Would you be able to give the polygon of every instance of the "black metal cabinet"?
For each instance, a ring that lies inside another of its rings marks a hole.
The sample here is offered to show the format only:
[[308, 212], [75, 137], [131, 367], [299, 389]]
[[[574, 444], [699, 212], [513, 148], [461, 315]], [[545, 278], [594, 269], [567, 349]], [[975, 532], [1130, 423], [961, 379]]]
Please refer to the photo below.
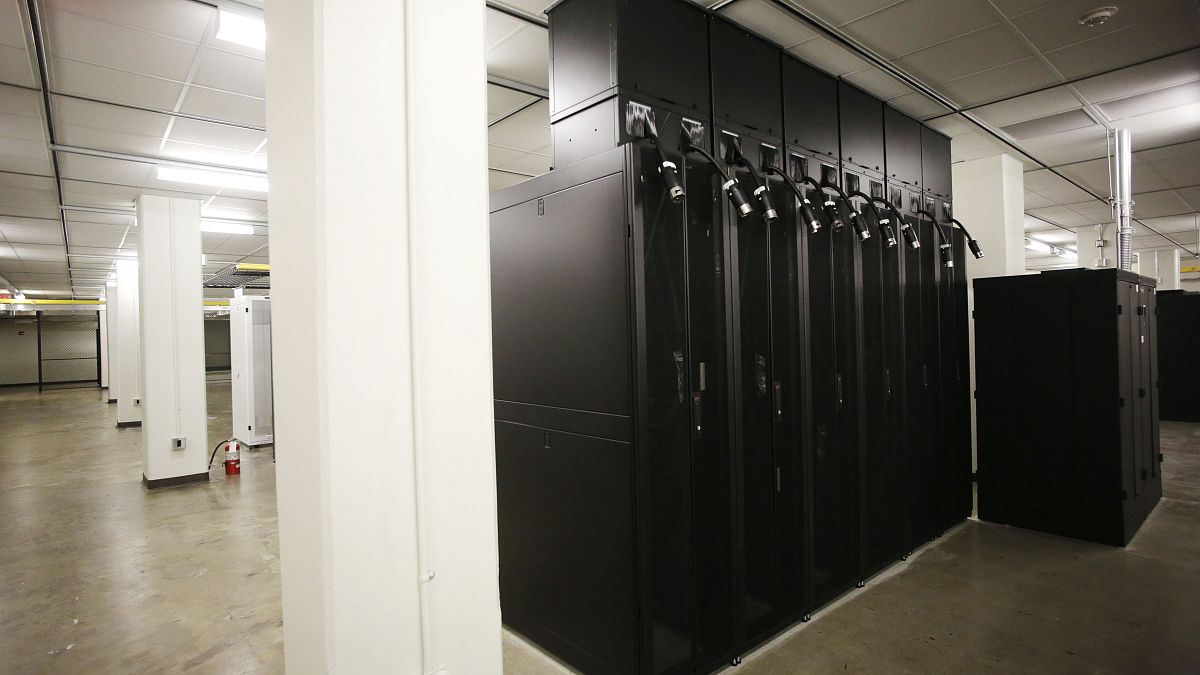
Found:
[[[1129, 272], [1108, 269], [1044, 272], [1038, 275], [975, 279], [976, 392], [978, 431], [979, 514], [980, 518], [1115, 545], [1126, 545], [1161, 496], [1157, 421], [1154, 417], [1155, 334], [1153, 281]], [[1067, 346], [1052, 365], [1031, 358], [1019, 346], [1034, 334], [1043, 340]]]
[[1158, 349], [1156, 364], [1160, 369], [1157, 379], [1159, 395], [1157, 401], [1160, 407], [1159, 419], [1192, 422], [1200, 422], [1200, 397], [1194, 393], [1196, 383], [1200, 381], [1200, 350], [1195, 349], [1200, 331], [1200, 293], [1173, 290], [1156, 292], [1157, 313], [1154, 317], [1157, 323]]
[[782, 93], [785, 136], [788, 145], [822, 158], [836, 160], [840, 159], [837, 80], [785, 53], [782, 57]]

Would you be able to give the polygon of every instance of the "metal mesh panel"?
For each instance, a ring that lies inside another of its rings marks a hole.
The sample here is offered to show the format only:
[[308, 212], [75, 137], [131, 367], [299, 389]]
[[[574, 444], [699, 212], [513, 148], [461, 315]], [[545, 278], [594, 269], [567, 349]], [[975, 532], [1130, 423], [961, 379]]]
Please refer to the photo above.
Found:
[[93, 312], [86, 315], [43, 315], [40, 322], [39, 341], [41, 380], [45, 383], [84, 382], [98, 380], [97, 340], [99, 325], [97, 314]]

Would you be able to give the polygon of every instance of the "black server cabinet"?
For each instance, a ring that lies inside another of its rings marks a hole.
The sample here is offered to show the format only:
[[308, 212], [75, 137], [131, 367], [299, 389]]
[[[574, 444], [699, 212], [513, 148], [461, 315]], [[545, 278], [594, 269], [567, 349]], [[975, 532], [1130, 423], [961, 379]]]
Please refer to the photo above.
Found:
[[582, 671], [602, 673], [689, 672], [716, 664], [738, 648], [735, 604], [736, 580], [729, 417], [730, 383], [727, 377], [726, 273], [716, 177], [709, 166], [685, 163], [682, 172], [691, 198], [684, 205], [670, 204], [656, 170], [656, 154], [647, 144], [624, 146], [492, 195], [493, 331], [501, 598], [505, 623]]
[[1160, 419], [1190, 422], [1200, 422], [1200, 397], [1194, 393], [1195, 383], [1200, 381], [1200, 351], [1196, 348], [1197, 338], [1200, 334], [1200, 292], [1170, 291], [1159, 291], [1156, 295], [1158, 310], [1158, 347]]
[[[730, 363], [736, 392], [733, 405], [736, 544], [739, 554], [738, 644], [752, 643], [782, 627], [802, 610], [804, 577], [801, 565], [804, 547], [800, 505], [804, 498], [804, 475], [800, 464], [804, 398], [801, 365], [803, 350], [797, 277], [799, 248], [793, 196], [783, 182], [769, 175], [768, 167], [781, 168], [782, 105], [780, 99], [780, 51], [775, 45], [715, 16], [710, 23], [714, 145], [717, 157], [741, 186], [755, 208], [743, 218], [728, 204], [723, 210], [727, 233], [731, 339]], [[771, 197], [765, 203], [756, 195], [764, 188]], [[767, 218], [768, 205], [778, 214]]]
[[[975, 279], [976, 393], [978, 433], [979, 514], [982, 519], [1115, 545], [1127, 544], [1161, 496], [1158, 424], [1155, 414], [1156, 334], [1154, 281], [1129, 272], [1109, 269], [1044, 272], [1038, 275]], [[1027, 343], [1031, 337], [1066, 346], [1052, 364], [1037, 360], [1013, 346]]]
[[843, 160], [842, 185], [866, 227], [869, 239], [859, 240], [858, 271], [854, 280], [860, 306], [858, 369], [859, 460], [860, 520], [860, 579], [899, 558], [906, 550], [904, 509], [899, 508], [904, 499], [900, 392], [893, 386], [893, 373], [903, 368], [902, 341], [902, 305], [900, 267], [903, 260], [894, 238], [889, 241], [879, 221], [891, 218], [875, 218], [871, 200], [884, 198], [884, 109], [881, 101], [844, 83], [839, 83], [839, 114]]

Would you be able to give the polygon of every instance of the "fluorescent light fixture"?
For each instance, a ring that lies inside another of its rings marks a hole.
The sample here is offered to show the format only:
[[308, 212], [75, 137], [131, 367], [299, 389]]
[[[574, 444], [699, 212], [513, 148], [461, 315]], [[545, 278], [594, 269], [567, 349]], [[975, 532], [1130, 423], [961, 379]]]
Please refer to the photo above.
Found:
[[265, 25], [262, 19], [242, 14], [235, 13], [221, 9], [219, 14], [216, 38], [225, 41], [260, 50], [265, 50]]
[[262, 192], [268, 192], [268, 182], [266, 177], [223, 171], [184, 168], [171, 166], [158, 166], [156, 176], [160, 180], [224, 188], [231, 188]]
[[1025, 248], [1040, 253], [1049, 254], [1053, 252], [1053, 247], [1046, 243], [1036, 239], [1027, 237], [1026, 239]]
[[134, 250], [127, 250], [123, 249], [118, 251], [118, 255], [125, 257], [136, 257], [138, 253]]
[[225, 221], [218, 221], [202, 219], [200, 226], [201, 232], [250, 235], [255, 233], [254, 226], [239, 224]]
[[22, 302], [26, 300], [25, 294], [21, 291], [17, 291], [13, 299], [19, 302]]
[[206, 265], [207, 263], [207, 259], [205, 254], [202, 254], [201, 259], [201, 263], [202, 267]]

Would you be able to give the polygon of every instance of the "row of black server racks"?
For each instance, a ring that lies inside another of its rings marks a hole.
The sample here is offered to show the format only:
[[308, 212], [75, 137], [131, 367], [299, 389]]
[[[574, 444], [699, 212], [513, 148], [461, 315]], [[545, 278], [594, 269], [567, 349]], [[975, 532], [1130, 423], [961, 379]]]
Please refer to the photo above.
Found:
[[876, 99], [797, 60], [779, 47], [683, 0], [566, 0], [550, 8], [552, 137], [555, 171], [492, 194], [491, 261], [501, 603], [505, 624], [575, 668], [588, 673], [703, 673], [730, 662], [968, 517], [973, 510], [965, 265], [969, 239], [945, 224], [951, 217], [949, 140]]

